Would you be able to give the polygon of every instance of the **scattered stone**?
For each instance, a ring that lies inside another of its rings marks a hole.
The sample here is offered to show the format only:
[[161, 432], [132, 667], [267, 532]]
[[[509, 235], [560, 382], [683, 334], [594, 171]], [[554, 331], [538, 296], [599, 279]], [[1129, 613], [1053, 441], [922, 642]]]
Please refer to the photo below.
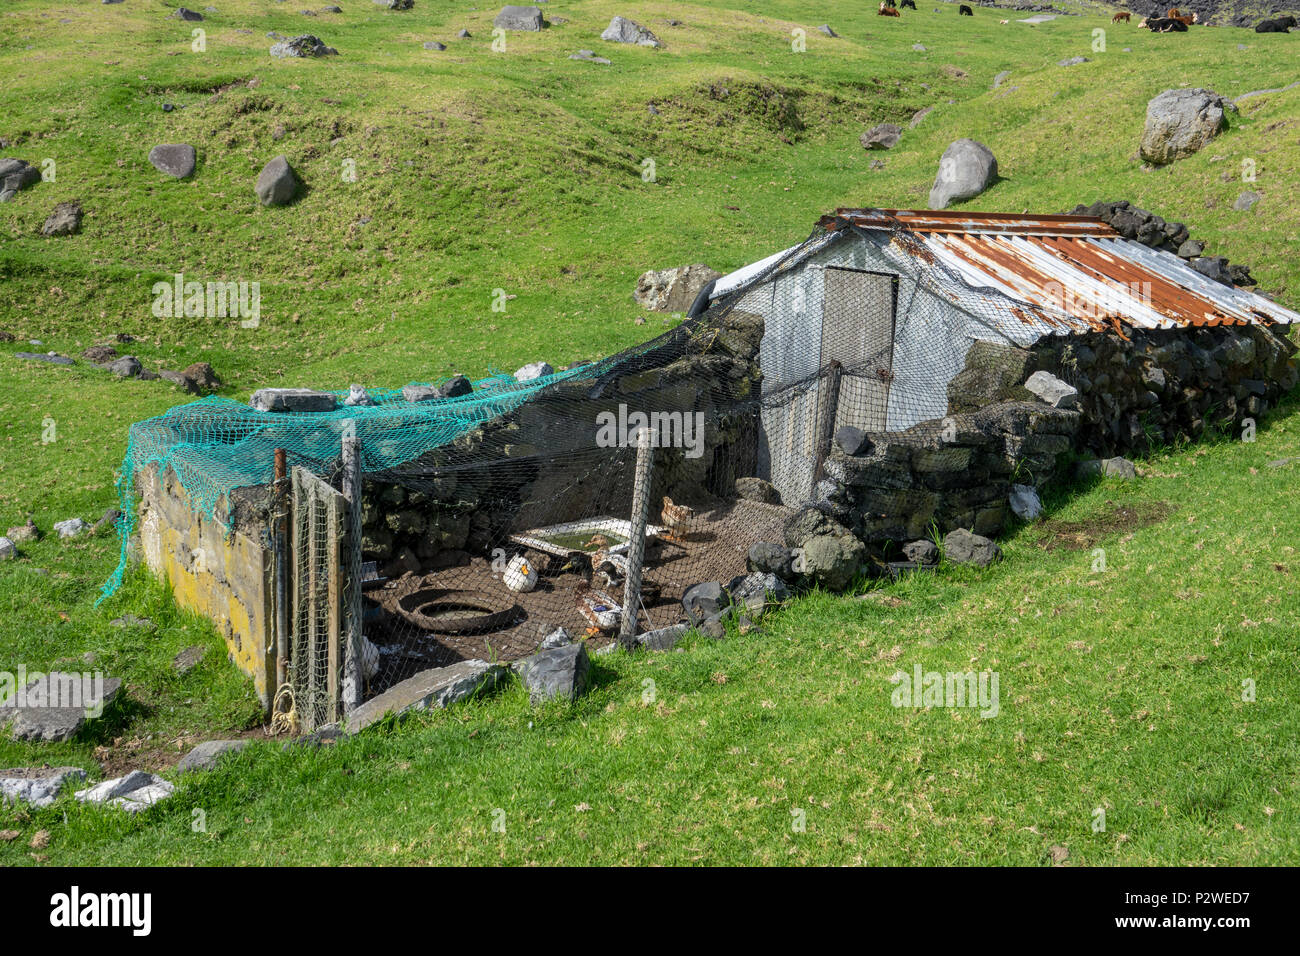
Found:
[[531, 703], [536, 704], [557, 698], [573, 701], [584, 692], [587, 686], [590, 664], [585, 644], [581, 641], [541, 651], [528, 658], [515, 662], [511, 667], [520, 677], [524, 685], [528, 689]]
[[971, 139], [963, 138], [952, 143], [942, 155], [937, 176], [929, 197], [929, 208], [934, 209], [945, 209], [952, 201], [971, 199], [985, 191], [997, 178], [997, 162], [991, 150], [983, 144]]
[[58, 203], [42, 227], [42, 234], [46, 236], [63, 236], [77, 233], [80, 229], [83, 216], [83, 209], [78, 201]]
[[866, 546], [845, 527], [816, 507], [807, 506], [787, 520], [784, 529], [786, 547], [799, 550], [802, 560], [801, 566], [808, 579], [817, 585], [832, 591], [843, 591], [858, 577], [866, 556]]
[[615, 16], [601, 35], [601, 39], [613, 42], [658, 48], [663, 46], [656, 36], [649, 30], [632, 21], [620, 16]]
[[1002, 557], [1001, 549], [997, 544], [987, 538], [964, 529], [956, 529], [944, 537], [944, 553], [947, 560], [952, 563], [962, 565], [968, 564], [983, 568], [987, 567]]
[[[833, 38], [838, 38], [839, 36], [829, 25], [824, 24], [817, 27], [818, 30], [827, 36]], [[675, 25], [671, 20], [669, 25]]]
[[720, 640], [726, 637], [726, 631], [725, 620], [728, 612], [724, 611], [709, 617], [697, 625], [697, 629], [700, 634], [714, 640]]
[[437, 41], [427, 41], [423, 43], [423, 48], [427, 50], [438, 51], [445, 51], [447, 48], [445, 44]]
[[1205, 244], [1198, 240], [1189, 239], [1180, 244], [1177, 250], [1177, 255], [1182, 258], [1189, 259], [1195, 258], [1201, 256], [1205, 248]]
[[776, 543], [759, 541], [752, 544], [748, 550], [746, 564], [748, 571], [774, 575], [786, 582], [794, 581], [797, 575], [794, 569], [794, 553], [789, 549]]
[[909, 128], [915, 128], [936, 108], [933, 106], [927, 106], [914, 114], [909, 123]]
[[159, 171], [176, 178], [185, 178], [193, 173], [196, 163], [196, 152], [193, 146], [186, 144], [161, 144], [153, 147], [148, 154], [148, 160]]
[[39, 540], [41, 535], [39, 530], [33, 520], [30, 517], [25, 524], [9, 528], [6, 532], [6, 537], [17, 543], [33, 542]]
[[1208, 278], [1219, 283], [1230, 286], [1234, 284], [1228, 261], [1225, 257], [1218, 256], [1202, 257], [1190, 262], [1191, 268]]
[[558, 627], [544, 637], [539, 646], [539, 650], [548, 650], [568, 645], [573, 641], [572, 637], [564, 627]]
[[1247, 191], [1240, 194], [1234, 202], [1232, 206], [1233, 210], [1241, 212], [1248, 211], [1261, 199], [1260, 194], [1254, 191]]
[[343, 404], [349, 407], [364, 407], [375, 406], [377, 403], [369, 396], [364, 387], [358, 384], [353, 384], [349, 386], [349, 395], [344, 399]]
[[200, 389], [210, 391], [221, 387], [221, 381], [210, 364], [206, 362], [197, 362], [186, 367], [181, 374], [194, 383]]
[[1075, 407], [1079, 396], [1078, 390], [1051, 373], [1039, 370], [1033, 373], [1024, 383], [1024, 387], [1042, 401], [1053, 407], [1067, 409]]
[[214, 740], [202, 742], [195, 747], [178, 762], [176, 769], [178, 773], [212, 770], [223, 755], [244, 750], [250, 742], [245, 739], [239, 740]]
[[730, 595], [720, 582], [714, 581], [691, 585], [680, 599], [688, 621], [694, 623], [700, 623], [725, 609], [730, 604]]
[[64, 365], [74, 365], [74, 360], [68, 357], [60, 355], [56, 353], [40, 353], [18, 352], [14, 356], [20, 359], [45, 362], [49, 364]]
[[782, 603], [790, 597], [790, 592], [785, 582], [774, 573], [752, 572], [733, 578], [727, 588], [730, 599], [730, 604], [734, 607], [747, 609], [750, 613], [762, 613], [769, 605]]
[[1145, 124], [1138, 151], [1140, 158], [1159, 167], [1194, 154], [1226, 127], [1225, 110], [1233, 107], [1225, 100], [1209, 89], [1167, 89], [1148, 102]]
[[174, 791], [175, 786], [157, 775], [137, 770], [124, 776], [103, 782], [93, 787], [75, 792], [76, 799], [82, 803], [111, 804], [133, 814], [139, 812], [171, 795]]
[[347, 733], [355, 733], [381, 719], [390, 712], [399, 715], [409, 712], [443, 708], [494, 687], [505, 671], [503, 667], [476, 659], [461, 661], [451, 666], [426, 670], [397, 684], [353, 710], [347, 717]]
[[[690, 624], [677, 624], [671, 626], [657, 629], [637, 635], [634, 639], [635, 645], [641, 649], [655, 651], [671, 650], [690, 629]], [[602, 649], [596, 653], [601, 654], [606, 649]], [[613, 643], [610, 648], [618, 646]]]
[[175, 12], [174, 16], [181, 20], [195, 22], [204, 21], [202, 14], [184, 7], [179, 7]]
[[901, 127], [891, 123], [884, 123], [876, 126], [861, 135], [859, 141], [861, 146], [867, 150], [873, 150], [890, 149], [899, 142], [902, 132]]
[[104, 514], [95, 524], [92, 529], [92, 534], [97, 534], [106, 529], [113, 529], [122, 516], [122, 512], [118, 509], [113, 507], [107, 508]]
[[1012, 511], [1015, 515], [1023, 520], [1034, 520], [1041, 514], [1042, 506], [1038, 493], [1033, 486], [1020, 484], [1013, 484], [1009, 497], [1009, 504]]
[[472, 385], [464, 375], [458, 375], [438, 386], [409, 385], [402, 389], [403, 398], [410, 403], [459, 397], [472, 393]]
[[86, 528], [86, 524], [80, 517], [74, 517], [69, 519], [55, 523], [53, 527], [61, 538], [70, 538], [78, 535]]
[[471, 38], [471, 33], [466, 29], [462, 28], [456, 33], [457, 37], [463, 39], [467, 38]]
[[0, 704], [0, 726], [11, 722], [10, 732], [13, 739], [49, 742], [70, 740], [88, 719], [97, 719], [116, 696], [121, 686], [121, 679], [93, 675], [52, 671], [33, 680], [21, 691]]
[[206, 648], [202, 645], [194, 645], [179, 652], [173, 659], [173, 667], [177, 673], [182, 675], [190, 671], [201, 662], [206, 655]]
[[639, 276], [633, 296], [638, 305], [649, 311], [664, 312], [686, 312], [693, 304], [700, 291], [711, 282], [721, 277], [721, 274], [703, 264], [698, 263], [675, 268], [648, 271]]
[[265, 206], [280, 206], [289, 203], [293, 198], [299, 186], [299, 182], [295, 172], [288, 162], [286, 156], [280, 155], [271, 160], [260, 173], [255, 184], [255, 192]]
[[23, 160], [12, 158], [0, 159], [0, 202], [8, 202], [21, 190], [41, 180], [41, 174], [39, 170]]
[[573, 54], [568, 59], [590, 62], [603, 65], [610, 65], [611, 61], [609, 59], [595, 55], [593, 50], [580, 50]]
[[199, 394], [200, 390], [195, 383], [180, 372], [165, 370], [161, 370], [157, 373], [160, 378], [180, 387], [185, 391], [192, 394]]
[[414, 8], [414, 0], [372, 0], [376, 4], [394, 10], [408, 10]]
[[14, 541], [6, 536], [0, 536], [0, 561], [14, 559], [17, 554], [17, 549]]
[[336, 5], [323, 7], [321, 12], [334, 14], [343, 13], [342, 8]]
[[505, 30], [533, 32], [541, 31], [546, 24], [539, 6], [508, 5], [503, 7], [493, 21], [494, 26]]
[[938, 563], [939, 557], [939, 549], [933, 541], [926, 539], [917, 539], [904, 545], [903, 552], [907, 560], [917, 565], [934, 565]]
[[992, 86], [993, 89], [997, 89], [1002, 83], [1012, 75], [1012, 71], [1006, 70], [998, 73], [994, 78]]
[[927, 48], [920, 43], [914, 43], [912, 46], [912, 50], [916, 52], [927, 52]]
[[835, 441], [845, 455], [854, 456], [862, 454], [872, 448], [872, 443], [865, 431], [854, 426], [845, 425], [837, 429], [835, 435]]
[[1077, 56], [1059, 61], [1056, 65], [1066, 67], [1091, 62], [1090, 59], [1082, 56]]
[[514, 373], [514, 377], [517, 382], [527, 382], [554, 374], [554, 369], [550, 364], [543, 361], [526, 364]]
[[1129, 459], [1117, 456], [1101, 460], [1099, 464], [1100, 473], [1107, 477], [1115, 477], [1126, 480], [1132, 480], [1138, 478], [1135, 464]]
[[57, 799], [65, 784], [83, 781], [87, 775], [83, 769], [75, 767], [37, 768], [19, 768], [0, 770], [0, 803], [7, 804], [24, 803], [36, 808], [48, 807]]
[[333, 393], [301, 388], [266, 388], [255, 391], [248, 402], [254, 410], [265, 412], [326, 412], [335, 410], [337, 399]]
[[106, 365], [107, 370], [118, 377], [129, 378], [139, 377], [143, 369], [142, 363], [134, 355], [125, 355]]
[[89, 347], [82, 352], [82, 357], [96, 364], [104, 364], [110, 361], [118, 355], [116, 348], [110, 345], [104, 344], [100, 344]]
[[[279, 58], [299, 57], [304, 58], [329, 56], [338, 54], [337, 50], [326, 45], [318, 38], [313, 35], [299, 35], [288, 39], [281, 39], [270, 48], [270, 55]], [[272, 38], [279, 39], [278, 35]]]

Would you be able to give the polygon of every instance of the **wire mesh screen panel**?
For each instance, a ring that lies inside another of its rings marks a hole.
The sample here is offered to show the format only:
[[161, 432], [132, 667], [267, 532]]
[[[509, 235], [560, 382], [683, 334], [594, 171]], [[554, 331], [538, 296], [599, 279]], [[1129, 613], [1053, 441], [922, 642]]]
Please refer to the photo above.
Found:
[[825, 367], [835, 360], [844, 368], [835, 406], [834, 427], [850, 425], [869, 431], [885, 431], [893, 357], [895, 277], [841, 268], [826, 268], [821, 347], [821, 366]]
[[346, 583], [344, 540], [348, 514], [346, 499], [327, 483], [299, 466], [292, 469], [293, 618], [289, 673], [299, 729], [309, 732], [339, 719], [344, 648], [343, 637], [350, 593]]

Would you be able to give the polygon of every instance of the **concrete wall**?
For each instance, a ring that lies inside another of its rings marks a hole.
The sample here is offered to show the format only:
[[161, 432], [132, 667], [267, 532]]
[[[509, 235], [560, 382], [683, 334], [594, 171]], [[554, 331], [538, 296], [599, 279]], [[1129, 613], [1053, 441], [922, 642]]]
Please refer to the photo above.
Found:
[[212, 619], [225, 639], [230, 660], [252, 680], [260, 701], [269, 710], [275, 690], [276, 663], [274, 641], [274, 569], [272, 553], [256, 533], [229, 532], [217, 521], [196, 512], [172, 470], [142, 469], [137, 478], [141, 495], [139, 530], [141, 552], [146, 565], [168, 584], [178, 605]]

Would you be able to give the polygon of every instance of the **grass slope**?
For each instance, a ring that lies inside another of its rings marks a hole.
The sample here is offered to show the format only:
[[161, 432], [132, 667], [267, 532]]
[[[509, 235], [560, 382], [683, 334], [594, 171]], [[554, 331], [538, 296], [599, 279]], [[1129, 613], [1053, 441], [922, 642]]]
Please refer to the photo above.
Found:
[[[658, 315], [642, 327], [629, 291], [642, 270], [698, 260], [729, 270], [804, 237], [819, 214], [838, 205], [923, 206], [941, 149], [961, 135], [989, 143], [1004, 178], [971, 207], [1056, 213], [1080, 202], [1124, 197], [1188, 225], [1215, 252], [1248, 263], [1265, 288], [1296, 304], [1300, 215], [1286, 194], [1297, 173], [1300, 89], [1244, 100], [1228, 131], [1201, 153], [1164, 171], [1145, 171], [1133, 157], [1147, 98], [1172, 85], [1208, 86], [1229, 97], [1292, 82], [1295, 38], [1213, 28], [1160, 37], [1089, 15], [1028, 27], [984, 10], [960, 22], [951, 3], [888, 21], [858, 3], [674, 4], [556, 3], [545, 14], [569, 22], [490, 50], [491, 11], [426, 0], [401, 13], [354, 1], [339, 15], [301, 16], [283, 6], [227, 0], [200, 25], [170, 20], [162, 3], [66, 5], [17, 0], [0, 12], [4, 155], [55, 162], [56, 176], [0, 207], [0, 327], [19, 336], [0, 350], [0, 526], [96, 516], [108, 507], [129, 424], [185, 400], [164, 382], [116, 381], [94, 367], [54, 368], [12, 359], [32, 338], [67, 355], [118, 332], [151, 369], [211, 361], [236, 399], [263, 385], [383, 385], [608, 354], [662, 329]], [[1043, 551], [1032, 527], [1013, 538], [1004, 567], [894, 585], [893, 602], [806, 598], [768, 625], [766, 634], [646, 659], [602, 658], [597, 691], [573, 708], [531, 713], [518, 693], [316, 752], [262, 745], [136, 821], [62, 804], [47, 813], [0, 809], [24, 839], [0, 846], [0, 863], [29, 863], [28, 835], [50, 828], [49, 861], [171, 861], [1040, 862], [1054, 843], [1084, 862], [1171, 863], [1296, 861], [1295, 692], [1296, 465], [1271, 470], [1266, 462], [1300, 453], [1295, 403], [1278, 412], [1257, 442], [1170, 453], [1138, 487], [1104, 485], [1060, 503], [1063, 521], [1106, 514], [1109, 501], [1168, 500], [1179, 509], [1162, 523], [1107, 542], [1110, 571], [1093, 576], [1089, 552]], [[250, 728], [257, 710], [209, 624], [176, 612], [161, 587], [140, 576], [102, 609], [92, 603], [116, 559], [116, 542], [99, 537], [26, 546], [24, 559], [0, 565], [0, 669], [40, 669], [93, 650], [97, 666], [126, 679], [129, 705], [92, 737], [46, 749], [0, 741], [0, 762], [165, 767], [195, 740]], [[995, 667], [1002, 676], [1002, 715], [894, 710], [887, 676], [918, 663], [935, 670]], [[152, 316], [150, 287], [177, 271], [189, 279], [261, 282], [262, 322]], [[284, 152], [310, 187], [290, 208], [260, 208], [250, 186], [263, 163]], [[266, 32], [318, 34], [342, 55], [314, 62], [271, 60]], [[194, 178], [167, 182], [144, 158], [156, 142], [192, 142], [200, 151]], [[864, 154], [856, 136], [871, 123], [905, 120], [925, 105], [936, 108], [888, 154]], [[614, 13], [634, 16], [668, 44], [659, 51], [602, 44], [596, 37]], [[54, 203], [74, 197], [88, 210], [80, 236], [45, 240], [38, 230]], [[181, 678], [168, 662], [196, 642], [209, 647], [202, 665]], [[566, 59], [577, 48], [599, 49], [609, 68]], [[1247, 187], [1264, 197], [1249, 214], [1229, 208]], [[151, 630], [109, 624], [126, 611], [152, 619]], [[1095, 807], [1107, 807], [1107, 833], [1088, 829]], [[191, 832], [191, 809], [207, 810], [208, 833]], [[791, 833], [791, 809], [807, 811], [807, 833]], [[504, 314], [490, 311], [496, 288], [513, 295]], [[1240, 702], [1243, 679], [1258, 682], [1257, 702]], [[190, 51], [193, 28], [206, 30], [207, 52]], [[791, 51], [793, 29], [807, 31], [807, 52]], [[495, 808], [506, 810], [506, 834], [490, 830]], [[49, 418], [58, 441], [40, 441]]]

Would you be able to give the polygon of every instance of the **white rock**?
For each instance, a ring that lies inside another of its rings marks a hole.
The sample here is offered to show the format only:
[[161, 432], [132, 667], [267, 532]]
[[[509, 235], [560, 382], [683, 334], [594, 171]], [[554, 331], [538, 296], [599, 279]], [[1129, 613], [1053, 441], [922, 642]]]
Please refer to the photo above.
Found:
[[0, 536], [0, 560], [5, 560], [14, 558], [16, 554], [16, 546], [14, 542], [7, 537]]
[[30, 772], [22, 776], [10, 776], [0, 777], [0, 803], [24, 802], [38, 808], [46, 807], [53, 803], [67, 782], [84, 780], [86, 775], [83, 769], [71, 767], [60, 767], [42, 771]]
[[71, 518], [64, 521], [58, 522], [54, 524], [54, 530], [58, 532], [61, 538], [69, 538], [74, 537], [82, 532], [86, 527], [85, 522], [79, 518]]
[[554, 374], [554, 370], [551, 365], [543, 361], [526, 364], [514, 373], [514, 378], [519, 382], [526, 382]]
[[1020, 484], [1013, 484], [1009, 499], [1010, 507], [1015, 515], [1024, 520], [1033, 520], [1041, 514], [1042, 508], [1041, 501], [1037, 492], [1034, 487]]
[[143, 790], [148, 791], [141, 795], [140, 802], [148, 801], [153, 802], [162, 798], [156, 795], [165, 791], [163, 795], [170, 794], [175, 787], [162, 778], [144, 771], [136, 770], [124, 776], [108, 780], [89, 788], [77, 791], [75, 797], [79, 802], [102, 804], [122, 798], [136, 800], [136, 793]]
[[1054, 407], [1066, 409], [1072, 408], [1076, 405], [1079, 394], [1077, 389], [1047, 371], [1036, 371], [1026, 381], [1024, 387], [1044, 402]]
[[354, 407], [361, 406], [373, 406], [377, 404], [368, 394], [363, 386], [356, 384], [352, 384], [349, 388], [349, 393], [342, 403], [346, 406]]

